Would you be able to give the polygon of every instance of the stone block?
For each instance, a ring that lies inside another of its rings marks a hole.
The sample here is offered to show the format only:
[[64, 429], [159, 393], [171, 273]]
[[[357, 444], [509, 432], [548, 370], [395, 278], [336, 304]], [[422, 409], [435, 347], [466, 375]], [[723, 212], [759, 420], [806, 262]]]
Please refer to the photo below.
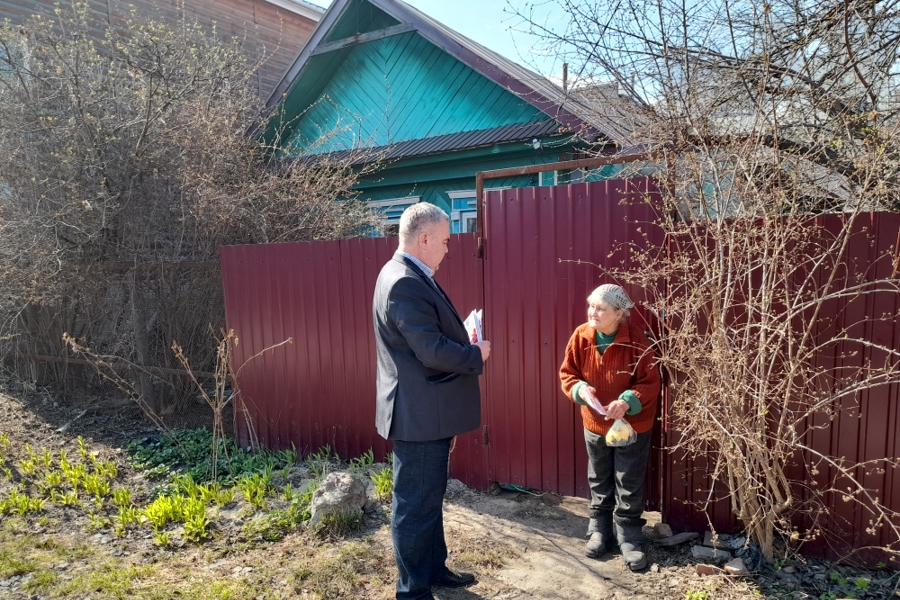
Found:
[[749, 572], [741, 558], [736, 558], [729, 561], [723, 567], [726, 573], [733, 576], [744, 576], [749, 575]]
[[697, 559], [703, 559], [721, 561], [728, 561], [732, 559], [731, 553], [725, 550], [705, 547], [700, 545], [694, 545], [692, 548], [692, 556]]
[[664, 523], [658, 523], [653, 526], [653, 534], [654, 538], [659, 539], [671, 537], [674, 535], [671, 528], [668, 524]]
[[700, 575], [707, 576], [724, 574], [724, 570], [720, 568], [713, 565], [705, 564], [697, 564], [695, 567], [695, 571]]
[[311, 511], [310, 526], [317, 526], [325, 515], [334, 514], [350, 514], [363, 508], [367, 502], [366, 486], [360, 479], [347, 472], [332, 472], [327, 475], [321, 485], [313, 494], [311, 505]]
[[698, 538], [699, 534], [695, 532], [682, 532], [669, 537], [658, 539], [655, 543], [660, 546], [673, 546]]

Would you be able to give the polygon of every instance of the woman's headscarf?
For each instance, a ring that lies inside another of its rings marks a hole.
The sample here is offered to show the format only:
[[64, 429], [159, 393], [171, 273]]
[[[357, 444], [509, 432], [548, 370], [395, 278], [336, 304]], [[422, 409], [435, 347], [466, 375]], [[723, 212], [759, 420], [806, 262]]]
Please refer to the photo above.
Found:
[[595, 289], [590, 295], [588, 299], [596, 299], [614, 308], [628, 310], [632, 308], [634, 304], [621, 286], [613, 284], [603, 284]]

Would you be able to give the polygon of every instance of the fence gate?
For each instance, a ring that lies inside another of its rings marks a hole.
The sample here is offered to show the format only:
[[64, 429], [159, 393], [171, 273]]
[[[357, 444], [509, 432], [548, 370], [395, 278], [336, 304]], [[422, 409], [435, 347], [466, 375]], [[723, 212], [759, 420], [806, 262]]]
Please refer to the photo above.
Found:
[[[488, 479], [571, 495], [589, 497], [586, 478], [587, 462], [580, 412], [561, 392], [557, 373], [569, 338], [576, 327], [586, 321], [586, 299], [592, 289], [611, 280], [603, 274], [602, 267], [614, 266], [628, 268], [632, 265], [629, 246], [663, 245], [663, 232], [654, 226], [653, 203], [659, 194], [647, 179], [605, 181], [564, 186], [510, 189], [486, 194], [484, 225], [485, 328], [493, 348], [485, 373], [485, 428], [488, 445]], [[657, 421], [646, 497], [649, 508], [659, 511], [662, 475], [661, 422]], [[636, 304], [643, 298], [642, 290], [625, 287]], [[650, 326], [638, 309], [632, 312], [632, 321]]]

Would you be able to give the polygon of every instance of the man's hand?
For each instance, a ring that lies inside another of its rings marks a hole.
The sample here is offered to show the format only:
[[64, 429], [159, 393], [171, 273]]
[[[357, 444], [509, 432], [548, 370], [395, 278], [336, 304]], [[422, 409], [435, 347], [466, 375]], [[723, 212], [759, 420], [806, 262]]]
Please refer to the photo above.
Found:
[[491, 343], [485, 340], [474, 343], [480, 350], [483, 362], [486, 362], [490, 354], [491, 350]]

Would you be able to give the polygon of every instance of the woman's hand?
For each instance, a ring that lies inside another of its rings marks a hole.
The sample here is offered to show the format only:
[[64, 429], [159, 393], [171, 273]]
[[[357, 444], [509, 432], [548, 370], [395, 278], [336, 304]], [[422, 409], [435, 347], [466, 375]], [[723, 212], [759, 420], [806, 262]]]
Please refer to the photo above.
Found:
[[607, 411], [606, 420], [615, 420], [624, 417], [629, 408], [629, 405], [625, 400], [617, 399], [606, 406]]
[[596, 398], [595, 394], [596, 390], [592, 386], [588, 385], [584, 385], [580, 388], [578, 394], [581, 400], [589, 406], [593, 407], [600, 404]]
[[606, 415], [606, 409], [596, 397], [596, 389], [589, 385], [585, 385], [580, 388], [578, 393], [581, 400], [586, 403], [586, 405], [601, 415]]

